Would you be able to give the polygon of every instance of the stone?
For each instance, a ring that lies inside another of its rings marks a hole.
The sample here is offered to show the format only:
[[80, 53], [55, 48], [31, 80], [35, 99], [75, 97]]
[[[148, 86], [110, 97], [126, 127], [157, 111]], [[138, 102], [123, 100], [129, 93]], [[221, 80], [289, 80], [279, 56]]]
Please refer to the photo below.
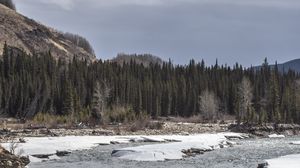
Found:
[[19, 157], [12, 154], [0, 146], [0, 168], [26, 168], [24, 167], [30, 163], [28, 162], [30, 162], [28, 157]]
[[72, 152], [66, 151], [56, 151], [56, 155], [60, 157], [66, 156], [70, 154]]
[[266, 162], [258, 164], [258, 167], [256, 168], [267, 168], [268, 167], [268, 163]]

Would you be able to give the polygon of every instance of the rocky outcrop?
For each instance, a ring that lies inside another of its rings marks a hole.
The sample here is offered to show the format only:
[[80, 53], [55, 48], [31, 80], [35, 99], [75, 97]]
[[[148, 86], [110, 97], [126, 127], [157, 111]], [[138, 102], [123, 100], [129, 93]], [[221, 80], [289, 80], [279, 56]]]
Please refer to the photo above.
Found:
[[12, 154], [0, 146], [0, 167], [3, 168], [23, 168], [27, 165], [28, 165], [30, 161], [29, 160], [27, 157], [18, 157]]
[[50, 52], [55, 59], [62, 58], [66, 60], [71, 60], [75, 56], [79, 59], [83, 60], [92, 61], [96, 59], [94, 53], [89, 50], [73, 40], [65, 36], [65, 34], [41, 24], [20, 14], [13, 10], [1, 4], [0, 5], [0, 55], [2, 54], [3, 50], [4, 43], [6, 42], [8, 46], [16, 47], [24, 51], [28, 54]]

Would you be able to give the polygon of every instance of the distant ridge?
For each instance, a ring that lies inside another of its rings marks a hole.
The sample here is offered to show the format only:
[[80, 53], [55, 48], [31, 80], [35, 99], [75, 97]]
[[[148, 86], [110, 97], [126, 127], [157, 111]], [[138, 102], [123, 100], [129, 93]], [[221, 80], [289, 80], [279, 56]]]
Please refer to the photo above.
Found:
[[[290, 70], [294, 71], [298, 73], [300, 73], [300, 59], [295, 59], [284, 63], [278, 64], [277, 65], [278, 69], [280, 72], [284, 72], [286, 73]], [[258, 67], [253, 67], [258, 70], [259, 68], [260, 70], [261, 66], [256, 66]], [[274, 68], [275, 65], [270, 65], [271, 68]]]

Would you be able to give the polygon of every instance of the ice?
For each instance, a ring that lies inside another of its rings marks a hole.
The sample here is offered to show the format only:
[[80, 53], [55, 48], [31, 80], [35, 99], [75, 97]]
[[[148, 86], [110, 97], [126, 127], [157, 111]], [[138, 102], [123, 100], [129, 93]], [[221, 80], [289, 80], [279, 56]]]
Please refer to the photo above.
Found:
[[295, 141], [293, 142], [289, 143], [295, 145], [300, 145], [300, 141]]
[[267, 136], [270, 138], [285, 138], [285, 136], [284, 135], [272, 134]]
[[158, 137], [140, 137], [144, 139], [144, 142], [165, 142], [166, 140], [162, 138]]
[[284, 156], [274, 159], [267, 160], [267, 162], [269, 166], [268, 168], [282, 168], [286, 167], [291, 168], [299, 168], [300, 166], [300, 155], [298, 154], [294, 155], [290, 155]]
[[[99, 144], [103, 145], [106, 144], [108, 145], [113, 141], [121, 143], [125, 143], [125, 142], [129, 143], [129, 139], [126, 139], [113, 136], [67, 136], [65, 137], [29, 137], [25, 138], [26, 143], [18, 143], [16, 148], [15, 151], [16, 154], [20, 154], [24, 156], [41, 155], [46, 155], [44, 154], [52, 155], [56, 154], [57, 151], [68, 151], [88, 149], [99, 145]], [[2, 146], [8, 150], [9, 150], [10, 146], [11, 143], [3, 143]], [[39, 159], [30, 157], [32, 163], [33, 162], [37, 162], [42, 161]]]
[[237, 138], [238, 134], [228, 134], [222, 133], [220, 134], [203, 134], [187, 136], [161, 136], [157, 138], [166, 139], [174, 139], [182, 141], [180, 142], [168, 143], [148, 145], [118, 149], [113, 151], [112, 156], [122, 159], [141, 161], [159, 161], [170, 160], [181, 159], [186, 156], [181, 150], [195, 149], [203, 151], [208, 151], [220, 148], [220, 145], [225, 144], [227, 141], [225, 135], [231, 135]]
[[[29, 156], [31, 162], [40, 162], [46, 160], [33, 157], [35, 155], [49, 155], [49, 159], [53, 159], [56, 160], [60, 158], [56, 156], [56, 151], [70, 151], [90, 149], [99, 145], [104, 145], [137, 142], [149, 142], [160, 143], [158, 144], [146, 145], [137, 147], [120, 149], [113, 152], [112, 156], [118, 157], [123, 159], [147, 161], [153, 161], [175, 159], [182, 159], [185, 155], [181, 150], [188, 149], [211, 150], [220, 148], [220, 145], [225, 148], [228, 144], [226, 137], [238, 137], [243, 138], [242, 134], [230, 133], [221, 133], [217, 134], [204, 134], [184, 136], [182, 135], [148, 136], [141, 135], [131, 136], [77, 136], [55, 137], [28, 137], [24, 138], [27, 143], [18, 143], [14, 153], [20, 154], [23, 156]], [[3, 143], [2, 146], [9, 150], [10, 146], [10, 143]]]

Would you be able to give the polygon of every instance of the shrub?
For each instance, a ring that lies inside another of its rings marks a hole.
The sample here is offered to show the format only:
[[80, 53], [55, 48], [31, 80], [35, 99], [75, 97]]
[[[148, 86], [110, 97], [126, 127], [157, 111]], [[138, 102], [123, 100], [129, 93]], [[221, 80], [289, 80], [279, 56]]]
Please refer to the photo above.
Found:
[[110, 110], [105, 113], [104, 114], [104, 122], [117, 123], [128, 123], [136, 120], [137, 117], [135, 113], [132, 109], [133, 108], [122, 106], [115, 106]]
[[133, 132], [135, 132], [139, 130], [149, 129], [158, 130], [162, 129], [164, 124], [163, 122], [156, 121], [152, 121], [150, 117], [146, 114], [144, 113], [140, 115], [134, 123], [130, 126], [129, 130]]
[[77, 46], [82, 48], [89, 53], [94, 55], [94, 51], [93, 48], [87, 39], [83, 37], [76, 34], [68, 33], [63, 33], [64, 38], [68, 39], [70, 41], [76, 45]]

